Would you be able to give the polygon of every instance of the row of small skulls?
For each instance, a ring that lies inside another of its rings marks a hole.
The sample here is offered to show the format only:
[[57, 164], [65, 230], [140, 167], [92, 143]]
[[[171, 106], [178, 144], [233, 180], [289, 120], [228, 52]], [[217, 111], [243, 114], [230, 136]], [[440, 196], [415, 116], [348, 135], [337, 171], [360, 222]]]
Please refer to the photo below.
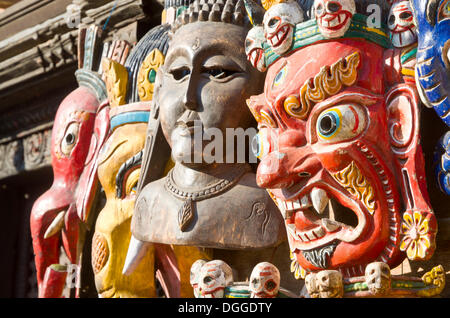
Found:
[[[344, 282], [342, 274], [338, 271], [334, 270], [324, 270], [317, 273], [310, 273], [305, 278], [305, 286], [311, 298], [342, 298], [344, 295]], [[384, 296], [388, 294], [391, 286], [391, 272], [389, 267], [386, 263], [380, 262], [374, 262], [367, 265], [365, 269], [365, 275], [362, 279], [366, 284], [371, 294], [375, 296]]]
[[[190, 283], [193, 288], [195, 298], [225, 298], [225, 288], [233, 285], [234, 281], [231, 267], [222, 260], [218, 260], [208, 261], [201, 259], [193, 263], [190, 272]], [[277, 296], [280, 288], [280, 275], [279, 271], [273, 264], [266, 262], [261, 262], [254, 267], [250, 276], [249, 290], [251, 298], [273, 298]]]
[[[266, 70], [267, 66], [265, 65], [263, 43], [267, 43], [275, 53], [281, 56], [289, 51], [293, 44], [295, 24], [303, 22], [304, 12], [295, 0], [287, 0], [289, 1], [279, 3], [272, 6], [264, 13], [262, 25], [258, 25], [256, 20], [255, 25], [249, 32], [245, 42], [245, 49], [248, 59], [255, 68], [262, 72]], [[315, 0], [313, 6], [314, 14], [320, 32], [326, 39], [338, 38], [344, 35], [350, 26], [352, 18], [356, 11], [355, 0]], [[412, 11], [409, 0], [394, 2], [391, 7], [388, 19], [388, 25], [391, 41], [394, 47], [400, 48], [408, 46], [414, 43], [417, 39], [416, 28], [414, 24]]]

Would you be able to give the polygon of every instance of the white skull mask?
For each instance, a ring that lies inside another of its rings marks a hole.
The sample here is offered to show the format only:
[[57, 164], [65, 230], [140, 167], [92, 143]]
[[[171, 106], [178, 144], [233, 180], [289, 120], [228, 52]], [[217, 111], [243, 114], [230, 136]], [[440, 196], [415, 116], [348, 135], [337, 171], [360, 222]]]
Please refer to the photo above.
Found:
[[315, 17], [321, 34], [326, 38], [337, 38], [343, 36], [350, 26], [352, 18], [356, 11], [355, 0], [315, 0], [314, 7]]
[[365, 271], [365, 281], [368, 287], [370, 292], [375, 295], [383, 295], [387, 293], [390, 288], [391, 278], [391, 274], [389, 266], [385, 263], [381, 262], [374, 262], [367, 265]]
[[250, 277], [250, 286], [251, 298], [272, 298], [277, 297], [280, 286], [280, 275], [279, 270], [272, 264], [267, 262], [263, 262], [256, 265], [253, 270]]
[[295, 25], [303, 21], [303, 12], [299, 5], [295, 2], [285, 2], [283, 3], [275, 4], [266, 11], [263, 21], [264, 29], [264, 34], [268, 44], [269, 44], [274, 52], [279, 55], [286, 53], [292, 46], [294, 34], [294, 29]]
[[224, 262], [220, 260], [215, 260], [207, 263], [203, 265], [200, 271], [199, 284], [199, 298], [224, 298], [224, 291], [225, 287], [233, 283], [233, 277], [232, 270], [229, 265]]
[[316, 274], [314, 273], [309, 273], [305, 278], [305, 285], [309, 295], [310, 295], [311, 298], [319, 298], [320, 296], [319, 291], [316, 280]]
[[265, 42], [264, 31], [263, 26], [254, 26], [248, 33], [245, 42], [245, 51], [248, 59], [253, 66], [261, 72], [266, 72], [266, 67], [264, 58], [264, 54], [263, 43]]
[[392, 5], [389, 15], [388, 21], [388, 25], [390, 33], [391, 43], [392, 41], [393, 46], [400, 48], [408, 46], [412, 44], [417, 41], [416, 27], [415, 27], [413, 19], [413, 14], [409, 0], [404, 0], [406, 1], [397, 2]]
[[342, 275], [339, 271], [331, 270], [324, 270], [316, 273], [316, 284], [320, 294], [320, 298], [342, 298], [344, 293], [343, 284], [343, 279]]
[[194, 295], [195, 299], [199, 297], [199, 284], [201, 267], [208, 261], [201, 259], [196, 261], [195, 261], [191, 267], [190, 272], [190, 283], [193, 288]]

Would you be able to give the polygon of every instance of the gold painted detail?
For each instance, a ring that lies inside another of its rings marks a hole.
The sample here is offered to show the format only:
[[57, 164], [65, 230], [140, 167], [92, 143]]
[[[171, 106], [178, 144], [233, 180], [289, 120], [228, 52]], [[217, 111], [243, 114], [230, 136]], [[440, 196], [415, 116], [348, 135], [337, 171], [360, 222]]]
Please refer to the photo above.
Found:
[[92, 243], [92, 268], [94, 269], [94, 273], [97, 274], [103, 269], [107, 262], [109, 257], [109, 250], [107, 241], [104, 236], [98, 233], [94, 233], [94, 235]]
[[315, 103], [321, 102], [327, 98], [336, 94], [341, 90], [343, 86], [351, 86], [356, 82], [358, 75], [357, 70], [360, 64], [361, 57], [359, 52], [355, 52], [331, 65], [331, 67], [327, 66], [322, 67], [320, 72], [314, 77], [305, 82], [300, 89], [300, 98], [293, 96], [288, 97], [285, 102], [284, 105], [285, 110], [290, 116], [301, 119], [306, 119]]
[[363, 203], [368, 210], [371, 215], [373, 215], [375, 208], [374, 190], [368, 181], [354, 162], [353, 162], [341, 171], [333, 174], [332, 175], [337, 182], [341, 184], [344, 188], [359, 200]]
[[154, 49], [146, 58], [143, 63], [139, 71], [137, 80], [138, 84], [138, 94], [141, 101], [151, 101], [153, 97], [154, 90], [154, 86], [157, 70], [163, 65], [165, 58], [163, 54], [158, 49]]
[[290, 251], [290, 255], [291, 263], [290, 269], [291, 273], [295, 273], [294, 274], [295, 279], [299, 280], [300, 279], [305, 279], [305, 278], [307, 274], [306, 270], [301, 267], [298, 263], [296, 258], [292, 252], [293, 251]]
[[287, 2], [284, 0], [261, 0], [261, 3], [264, 8], [266, 11], [272, 7], [273, 6], [280, 3]]
[[442, 265], [438, 265], [428, 272], [422, 276], [422, 280], [428, 288], [418, 291], [418, 295], [422, 297], [431, 297], [439, 295], [445, 287], [445, 273], [444, 269]]
[[108, 99], [111, 107], [117, 107], [126, 104], [126, 100], [128, 81], [128, 71], [124, 66], [117, 62], [111, 59], [107, 58], [103, 58], [102, 63], [102, 67], [104, 74], [105, 79], [105, 83], [107, 88]]

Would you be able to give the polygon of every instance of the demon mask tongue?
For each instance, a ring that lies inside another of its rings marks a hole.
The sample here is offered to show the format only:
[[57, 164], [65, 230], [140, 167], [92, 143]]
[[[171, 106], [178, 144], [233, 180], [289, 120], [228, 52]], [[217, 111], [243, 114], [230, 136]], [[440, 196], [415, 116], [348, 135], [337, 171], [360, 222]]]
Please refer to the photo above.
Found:
[[315, 0], [314, 7], [315, 16], [321, 33], [325, 38], [337, 38], [343, 36], [350, 26], [352, 18], [356, 11], [355, 3], [354, 0]]

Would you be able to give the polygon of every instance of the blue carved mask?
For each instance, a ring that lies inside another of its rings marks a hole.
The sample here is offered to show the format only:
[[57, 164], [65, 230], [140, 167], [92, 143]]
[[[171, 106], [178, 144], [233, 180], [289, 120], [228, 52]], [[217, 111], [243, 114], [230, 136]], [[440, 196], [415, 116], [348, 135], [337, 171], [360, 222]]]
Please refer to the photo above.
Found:
[[435, 109], [437, 113], [448, 126], [450, 126], [450, 24], [450, 0], [410, 0], [414, 10], [418, 34], [417, 72], [416, 74], [423, 101], [426, 105]]

